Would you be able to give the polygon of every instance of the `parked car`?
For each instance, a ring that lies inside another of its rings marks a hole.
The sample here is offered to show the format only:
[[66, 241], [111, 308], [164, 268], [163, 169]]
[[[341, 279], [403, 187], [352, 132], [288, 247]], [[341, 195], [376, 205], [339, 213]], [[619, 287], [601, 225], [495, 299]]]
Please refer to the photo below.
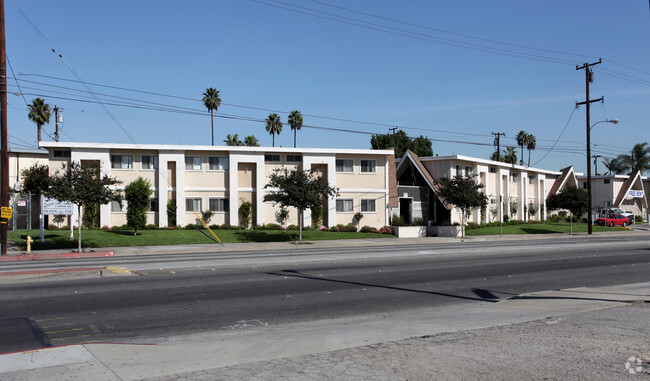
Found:
[[619, 225], [624, 227], [628, 225], [629, 221], [628, 217], [621, 214], [610, 214], [606, 217], [603, 217], [596, 219], [595, 223], [599, 225], [614, 227], [615, 225]]
[[598, 217], [606, 217], [610, 215], [611, 214], [619, 214], [625, 216], [628, 220], [628, 224], [633, 224], [634, 222], [634, 215], [631, 213], [624, 212], [620, 209], [616, 208], [602, 208], [600, 212], [600, 216]]

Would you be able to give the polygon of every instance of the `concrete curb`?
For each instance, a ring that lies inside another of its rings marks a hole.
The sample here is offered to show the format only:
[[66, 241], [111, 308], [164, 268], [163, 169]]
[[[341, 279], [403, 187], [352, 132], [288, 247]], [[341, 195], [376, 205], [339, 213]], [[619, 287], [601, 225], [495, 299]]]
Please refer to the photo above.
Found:
[[33, 254], [27, 254], [9, 255], [0, 257], [0, 262], [4, 261], [45, 260], [59, 259], [70, 258], [81, 258], [104, 257], [111, 257], [115, 256], [115, 251], [101, 251], [99, 252], [95, 252], [73, 253], [69, 252], [65, 253], [55, 253]]

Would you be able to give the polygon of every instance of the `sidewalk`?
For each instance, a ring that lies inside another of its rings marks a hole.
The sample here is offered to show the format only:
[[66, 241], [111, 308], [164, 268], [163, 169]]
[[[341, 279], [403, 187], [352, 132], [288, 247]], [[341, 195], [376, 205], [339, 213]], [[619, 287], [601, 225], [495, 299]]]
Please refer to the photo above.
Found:
[[650, 282], [640, 284], [594, 289], [583, 288], [534, 293], [494, 303], [475, 303], [411, 311], [385, 316], [366, 316], [273, 326], [258, 321], [244, 321], [229, 330], [182, 337], [160, 338], [149, 343], [118, 344], [102, 343], [43, 349], [0, 355], [0, 380], [73, 379], [114, 380], [166, 379], [301, 380], [306, 379], [335, 380], [526, 379], [568, 379], [611, 380], [634, 376], [644, 378], [650, 375]]

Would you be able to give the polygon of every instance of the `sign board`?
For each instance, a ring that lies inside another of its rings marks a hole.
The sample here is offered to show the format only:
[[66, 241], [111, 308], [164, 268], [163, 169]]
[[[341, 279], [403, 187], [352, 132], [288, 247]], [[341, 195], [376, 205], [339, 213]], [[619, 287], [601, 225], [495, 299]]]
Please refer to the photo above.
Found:
[[26, 207], [27, 205], [27, 201], [25, 200], [17, 200], [16, 202], [16, 206], [19, 207]]
[[629, 190], [628, 192], [628, 196], [634, 198], [643, 198], [644, 196], [644, 191], [640, 190]]
[[10, 207], [1, 207], [0, 217], [9, 219], [12, 218], [12, 208]]
[[42, 213], [45, 215], [73, 215], [73, 208], [74, 204], [70, 202], [59, 202], [58, 200], [45, 197], [43, 197]]

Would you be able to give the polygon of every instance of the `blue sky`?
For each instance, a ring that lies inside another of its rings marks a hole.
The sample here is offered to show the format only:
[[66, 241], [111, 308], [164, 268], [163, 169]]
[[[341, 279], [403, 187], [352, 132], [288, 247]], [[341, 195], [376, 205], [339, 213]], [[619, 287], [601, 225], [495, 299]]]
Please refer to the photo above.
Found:
[[[219, 89], [222, 101], [215, 123], [215, 143], [221, 145], [227, 134], [255, 135], [264, 146], [272, 145], [263, 121], [272, 110], [278, 112], [285, 124], [275, 146], [293, 146], [293, 135], [286, 121], [288, 112], [296, 108], [303, 113], [305, 126], [298, 134], [298, 147], [370, 148], [370, 137], [397, 125], [413, 137], [423, 135], [432, 139], [434, 153], [441, 155], [458, 154], [487, 158], [494, 150], [492, 132], [506, 132], [501, 145], [516, 145], [514, 138], [521, 129], [536, 136], [538, 148], [532, 153], [531, 165], [554, 170], [573, 164], [578, 172], [586, 171], [584, 106], [575, 111], [575, 103], [585, 100], [585, 74], [575, 66], [603, 60], [594, 70], [591, 98], [605, 97], [605, 104], [592, 103], [591, 121], [620, 118], [619, 125], [601, 123], [592, 130], [593, 153], [612, 158], [631, 149], [634, 144], [648, 141], [650, 86], [650, 12], [647, 0], [610, 1], [595, 0], [555, 1], [377, 1], [310, 0], [128, 1], [37, 1], [9, 0], [5, 2], [7, 54], [24, 95], [24, 100], [14, 79], [9, 80], [8, 112], [10, 147], [36, 147], [36, 126], [27, 119], [26, 102], [40, 95], [51, 105], [65, 109], [61, 141], [210, 145], [210, 117], [200, 100], [207, 86]], [[107, 113], [79, 82], [74, 73], [87, 84], [111, 113]], [[53, 136], [54, 118], [44, 130]]]

